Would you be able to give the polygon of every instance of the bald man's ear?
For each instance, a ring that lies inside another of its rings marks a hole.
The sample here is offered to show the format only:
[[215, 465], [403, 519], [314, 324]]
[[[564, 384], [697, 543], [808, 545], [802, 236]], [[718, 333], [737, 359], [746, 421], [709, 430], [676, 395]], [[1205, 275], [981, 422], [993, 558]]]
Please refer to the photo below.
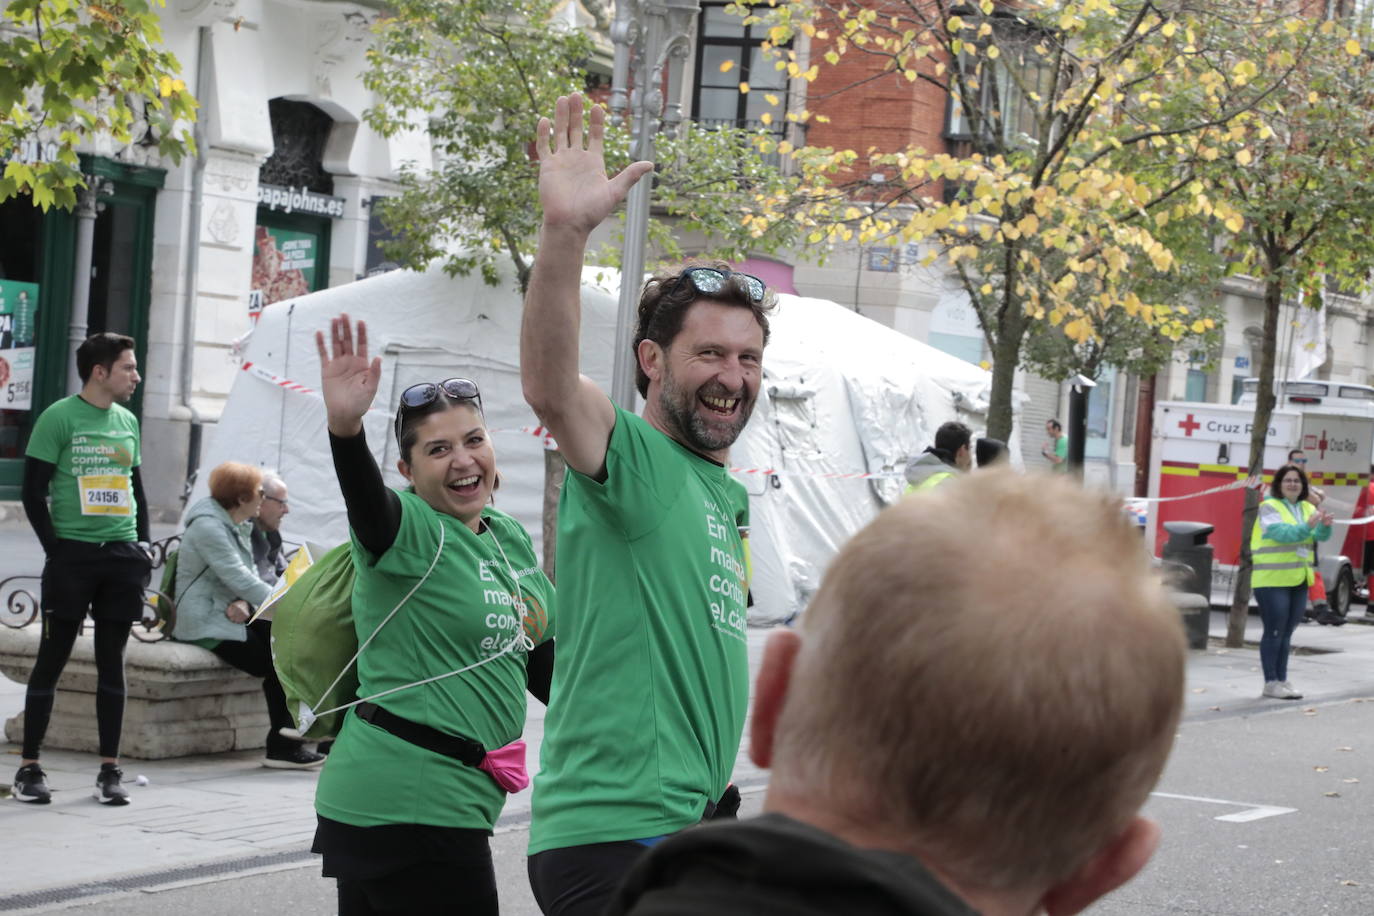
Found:
[[1042, 899], [1042, 907], [1047, 916], [1074, 916], [1102, 897], [1127, 883], [1143, 869], [1157, 848], [1161, 833], [1159, 824], [1137, 815], [1128, 826], [1082, 866], [1066, 879], [1050, 889]]
[[795, 630], [783, 629], [774, 633], [767, 642], [763, 660], [755, 685], [754, 703], [751, 725], [750, 757], [755, 764], [763, 768], [770, 768], [777, 725], [785, 700], [796, 658], [802, 643], [801, 636]]

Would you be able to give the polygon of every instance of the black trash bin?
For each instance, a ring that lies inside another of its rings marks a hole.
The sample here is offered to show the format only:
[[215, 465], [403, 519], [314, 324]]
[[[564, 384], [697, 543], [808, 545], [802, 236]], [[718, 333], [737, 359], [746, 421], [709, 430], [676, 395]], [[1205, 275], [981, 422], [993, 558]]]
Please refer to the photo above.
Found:
[[1210, 612], [1210, 602], [1214, 547], [1207, 541], [1214, 530], [1214, 525], [1200, 522], [1174, 521], [1164, 523], [1163, 527], [1170, 536], [1163, 548], [1161, 558], [1164, 563], [1187, 571], [1175, 585], [1178, 590], [1190, 596], [1199, 596], [1201, 600], [1194, 599], [1180, 604], [1191, 648], [1206, 648]]

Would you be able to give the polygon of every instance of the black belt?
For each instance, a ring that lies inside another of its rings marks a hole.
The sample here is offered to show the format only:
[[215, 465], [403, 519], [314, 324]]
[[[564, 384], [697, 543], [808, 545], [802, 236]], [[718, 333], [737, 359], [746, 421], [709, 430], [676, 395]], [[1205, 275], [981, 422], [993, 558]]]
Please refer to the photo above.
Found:
[[459, 761], [471, 767], [478, 767], [484, 760], [487, 750], [478, 742], [462, 736], [452, 735], [394, 714], [371, 702], [364, 702], [356, 705], [353, 709], [361, 719], [403, 740], [439, 754]]

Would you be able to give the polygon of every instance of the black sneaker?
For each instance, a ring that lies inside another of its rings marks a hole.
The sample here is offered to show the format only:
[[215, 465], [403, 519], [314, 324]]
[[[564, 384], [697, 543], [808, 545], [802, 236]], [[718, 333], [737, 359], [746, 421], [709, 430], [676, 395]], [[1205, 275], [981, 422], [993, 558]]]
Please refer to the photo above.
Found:
[[316, 748], [316, 752], [326, 756], [331, 752], [334, 742], [333, 738], [318, 742]]
[[46, 783], [46, 774], [36, 762], [19, 767], [10, 792], [17, 801], [35, 804], [48, 804], [51, 800], [51, 793]]
[[1347, 622], [1345, 618], [1328, 607], [1321, 611], [1317, 619], [1320, 625], [1342, 626]]
[[102, 763], [96, 781], [96, 790], [92, 795], [99, 803], [115, 806], [121, 806], [129, 804], [129, 793], [121, 786], [122, 771], [116, 764]]
[[269, 768], [292, 769], [307, 769], [317, 767], [323, 764], [326, 759], [325, 755], [309, 751], [299, 744], [291, 749], [283, 751], [269, 752], [264, 759], [264, 766]]

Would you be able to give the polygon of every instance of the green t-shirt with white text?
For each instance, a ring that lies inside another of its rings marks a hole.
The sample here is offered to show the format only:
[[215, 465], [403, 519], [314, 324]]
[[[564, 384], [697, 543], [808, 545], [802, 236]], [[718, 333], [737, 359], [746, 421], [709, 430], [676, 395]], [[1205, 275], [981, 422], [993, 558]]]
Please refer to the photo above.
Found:
[[1068, 441], [1067, 436], [1062, 434], [1055, 439], [1054, 446], [1054, 453], [1060, 460], [1053, 465], [1052, 470], [1057, 473], [1063, 473], [1068, 471], [1067, 457], [1068, 453]]
[[141, 464], [139, 423], [131, 412], [117, 403], [104, 410], [75, 395], [54, 402], [35, 420], [26, 455], [57, 466], [49, 488], [51, 518], [57, 538], [97, 543], [137, 541], [137, 505], [132, 486], [132, 470]]
[[675, 831], [700, 820], [707, 802], [717, 800], [728, 784], [744, 726], [748, 689], [745, 553], [738, 526], [747, 523], [747, 494], [722, 466], [688, 450], [635, 415], [617, 408], [615, 426], [608, 445], [604, 483], [569, 470], [560, 502], [557, 557], [560, 603], [557, 662], [532, 804], [530, 854], [553, 848], [654, 837]]
[[[456, 518], [435, 511], [412, 492], [401, 492], [402, 519], [395, 543], [378, 558], [352, 539], [354, 565], [353, 617], [359, 643], [364, 643], [439, 557], [432, 573], [359, 655], [359, 697], [367, 697], [497, 657], [477, 668], [420, 686], [412, 686], [374, 701], [387, 711], [450, 734], [472, 738], [491, 751], [521, 737], [526, 717], [526, 653], [522, 646], [502, 652], [523, 634], [537, 645], [553, 635], [553, 588], [537, 564], [528, 534], [511, 516], [489, 507], [482, 512], [488, 527], [478, 535]], [[316, 812], [349, 825], [419, 824], [491, 830], [507, 796], [485, 772], [406, 741], [349, 713], [317, 783]], [[519, 611], [516, 581], [527, 612]], [[439, 552], [439, 528], [444, 527], [443, 550]]]

